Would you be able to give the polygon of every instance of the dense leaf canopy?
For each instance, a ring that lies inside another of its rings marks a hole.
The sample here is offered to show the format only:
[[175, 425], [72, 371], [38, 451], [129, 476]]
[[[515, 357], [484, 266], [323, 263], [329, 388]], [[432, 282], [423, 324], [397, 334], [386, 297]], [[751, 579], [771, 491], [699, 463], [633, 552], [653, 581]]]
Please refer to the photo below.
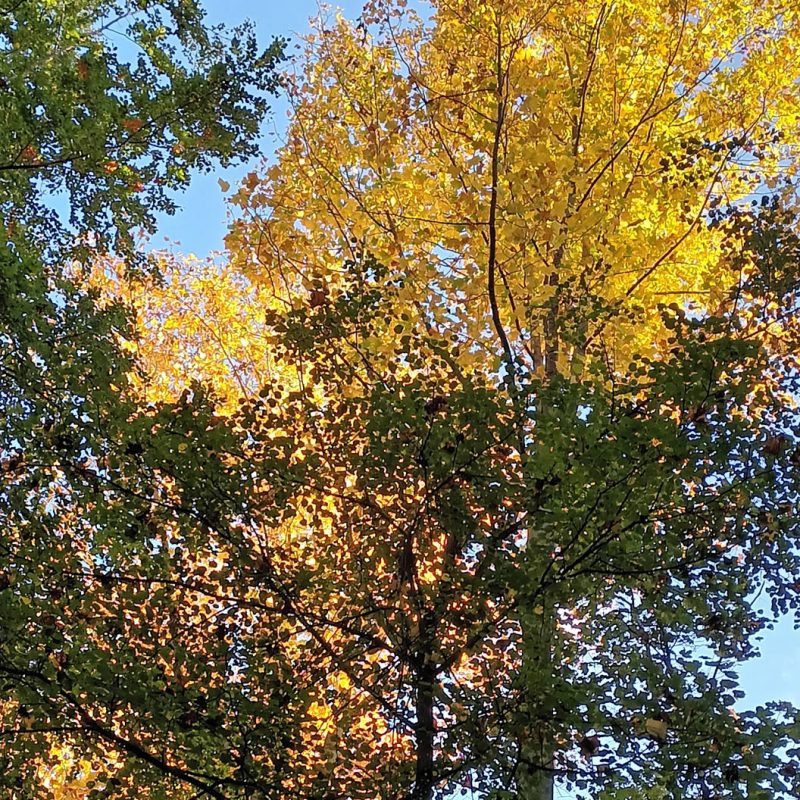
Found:
[[[246, 152], [258, 106], [189, 104], [222, 120], [192, 129], [177, 81], [161, 99], [174, 115], [146, 156], [109, 157], [145, 115], [121, 107], [137, 98], [134, 87], [101, 93], [109, 130], [88, 197], [112, 193], [98, 207], [76, 188], [73, 225], [108, 243], [107, 231], [123, 231], [117, 253], [97, 247], [89, 269], [57, 261], [9, 312], [3, 453], [4, 570], [1, 574], [4, 788], [12, 798], [422, 799], [468, 795], [544, 800], [558, 784], [605, 798], [760, 798], [798, 795], [798, 711], [784, 702], [745, 712], [736, 671], [771, 618], [799, 611], [797, 288], [800, 259], [794, 180], [797, 138], [798, 14], [780, 2], [604, 3], [434, 1], [431, 19], [419, 20], [398, 0], [371, 2], [358, 23], [323, 21], [286, 84], [295, 107], [285, 146], [265, 174], [251, 173], [233, 197], [242, 214], [231, 230], [224, 264], [161, 256], [157, 272], [131, 271], [124, 244], [142, 208], [121, 167], [182, 181], [185, 167], [204, 166], [206, 125], [212, 124], [219, 157]], [[181, 76], [188, 56], [166, 58], [152, 14], [139, 30], [153, 70]], [[225, 51], [246, 95], [247, 47]], [[114, 207], [131, 204], [106, 228], [93, 209]], [[24, 306], [43, 329], [11, 324]]]
[[[191, 173], [252, 155], [282, 47], [280, 40], [260, 52], [249, 28], [208, 29], [195, 2], [87, 2], [19, 0], [0, 10], [0, 395], [0, 455], [4, 484], [0, 499], [3, 530], [0, 591], [2, 700], [2, 792], [3, 797], [86, 797], [93, 780], [98, 750], [72, 744], [68, 732], [81, 727], [92, 730], [80, 710], [86, 690], [63, 680], [55, 687], [49, 672], [66, 656], [64, 642], [75, 648], [78, 668], [93, 676], [92, 632], [74, 606], [83, 597], [84, 580], [71, 556], [90, 553], [120, 520], [108, 509], [77, 516], [86, 499], [87, 464], [117, 446], [134, 408], [119, 396], [132, 362], [118, 345], [129, 324], [121, 306], [102, 308], [80, 278], [95, 259], [117, 253], [132, 271], [144, 269], [146, 260], [136, 251], [137, 234], [154, 230], [155, 213], [174, 210], [173, 191], [185, 187]], [[48, 723], [51, 707], [70, 710]], [[111, 750], [98, 756], [107, 764]]]

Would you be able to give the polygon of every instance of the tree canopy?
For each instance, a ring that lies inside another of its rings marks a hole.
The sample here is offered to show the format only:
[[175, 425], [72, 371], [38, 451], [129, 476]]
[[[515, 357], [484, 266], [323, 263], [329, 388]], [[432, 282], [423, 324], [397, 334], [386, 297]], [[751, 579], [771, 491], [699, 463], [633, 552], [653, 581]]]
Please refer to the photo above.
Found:
[[[798, 795], [799, 715], [787, 702], [745, 711], [735, 667], [755, 654], [758, 635], [775, 616], [799, 611], [797, 287], [800, 258], [796, 202], [798, 14], [782, 3], [536, 3], [437, 0], [430, 19], [419, 19], [399, 0], [369, 3], [358, 23], [324, 19], [285, 83], [295, 111], [275, 166], [249, 175], [232, 199], [240, 210], [223, 264], [161, 256], [154, 271], [131, 270], [125, 248], [97, 250], [88, 270], [61, 264], [62, 295], [46, 311], [85, 335], [28, 356], [26, 380], [6, 401], [2, 507], [6, 528], [0, 673], [6, 680], [3, 778], [11, 797], [279, 798], [427, 799], [465, 795], [544, 800], [558, 784], [598, 798], [766, 798]], [[169, 101], [181, 130], [184, 107]]]
[[[725, 271], [722, 228], [706, 224], [717, 212], [794, 174], [798, 136], [797, 77], [798, 18], [781, 2], [718, 3], [480, 2], [433, 2], [432, 20], [420, 19], [401, 2], [370, 2], [358, 25], [339, 17], [320, 23], [288, 89], [295, 114], [278, 162], [259, 180], [244, 185], [234, 199], [256, 224], [235, 229], [228, 239], [234, 253], [242, 252], [241, 269], [256, 280], [282, 278], [290, 292], [298, 281], [334, 280], [342, 258], [355, 258], [363, 248], [402, 280], [408, 305], [420, 304], [433, 322], [469, 340], [481, 359], [498, 356], [496, 337], [505, 338], [506, 355], [530, 368], [565, 371], [585, 347], [602, 346], [623, 365], [630, 353], [652, 347], [660, 302], [694, 302], [715, 311], [737, 278]], [[635, 322], [623, 327], [621, 310], [635, 311]]]
[[[27, 688], [42, 663], [57, 664], [63, 635], [81, 652], [89, 631], [67, 630], [62, 621], [83, 589], [80, 574], [51, 566], [68, 551], [86, 551], [101, 528], [81, 533], [77, 497], [85, 497], [75, 466], [107, 449], [134, 408], [119, 396], [133, 361], [119, 346], [129, 322], [119, 304], [102, 309], [82, 278], [95, 260], [114, 254], [124, 258], [131, 274], [148, 266], [138, 247], [139, 234], [154, 231], [156, 213], [175, 211], [174, 192], [185, 186], [192, 172], [252, 156], [269, 95], [277, 86], [276, 68], [284, 44], [279, 40], [260, 51], [249, 27], [208, 29], [201, 8], [195, 2], [87, 2], [18, 0], [0, 10], [0, 371], [0, 462], [4, 479], [0, 502], [4, 530], [0, 570], [2, 762], [1, 794], [13, 798], [90, 796], [96, 761], [93, 748], [71, 747], [68, 732], [81, 724], [79, 715], [48, 725], [39, 686]], [[69, 694], [79, 703], [85, 692], [60, 684], [59, 703]]]

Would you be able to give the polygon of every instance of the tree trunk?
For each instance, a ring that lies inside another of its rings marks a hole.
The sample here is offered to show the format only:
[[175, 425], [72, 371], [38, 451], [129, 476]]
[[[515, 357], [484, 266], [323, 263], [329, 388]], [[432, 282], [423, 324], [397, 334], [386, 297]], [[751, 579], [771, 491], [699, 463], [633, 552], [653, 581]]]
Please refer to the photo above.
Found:
[[554, 796], [554, 782], [551, 774], [538, 771], [533, 772], [527, 772], [520, 776], [518, 784], [518, 796], [519, 800], [553, 800]]
[[[517, 780], [517, 800], [554, 800], [554, 744], [549, 726], [549, 714], [542, 712], [550, 707], [550, 703], [542, 703], [542, 695], [547, 695], [553, 688], [553, 638], [556, 617], [554, 604], [541, 597], [541, 613], [534, 615], [533, 621], [523, 622], [523, 656], [525, 663], [524, 670], [532, 677], [525, 679], [522, 695], [531, 715], [526, 737], [520, 743], [521, 762]], [[526, 551], [526, 559], [536, 558], [538, 548], [529, 540]]]
[[416, 764], [414, 788], [410, 800], [430, 800], [432, 795], [434, 778], [434, 741], [435, 733], [433, 688], [434, 690], [435, 671], [428, 665], [424, 665], [419, 669], [415, 689], [415, 701], [416, 721], [415, 726], [416, 748]]

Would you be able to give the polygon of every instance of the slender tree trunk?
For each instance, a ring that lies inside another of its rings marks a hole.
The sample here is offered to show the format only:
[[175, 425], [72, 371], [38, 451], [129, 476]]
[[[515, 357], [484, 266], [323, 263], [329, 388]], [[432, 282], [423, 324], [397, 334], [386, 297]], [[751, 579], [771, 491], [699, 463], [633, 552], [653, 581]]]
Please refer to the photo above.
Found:
[[[535, 675], [537, 679], [523, 691], [531, 717], [528, 736], [521, 744], [521, 762], [517, 782], [517, 800], [553, 800], [554, 792], [553, 754], [555, 749], [547, 723], [542, 717], [539, 710], [541, 706], [539, 693], [548, 691], [552, 684], [552, 634], [555, 621], [555, 609], [551, 606], [543, 609], [540, 625], [525, 625], [523, 632], [523, 654], [526, 664], [525, 669]], [[529, 542], [529, 553], [532, 548]]]
[[[502, 141], [508, 106], [509, 63], [504, 63], [504, 47], [501, 14], [499, 6], [496, 17], [496, 56], [495, 71], [497, 103], [494, 135], [490, 159], [491, 179], [486, 239], [488, 247], [487, 272], [487, 287], [492, 323], [502, 349], [507, 375], [505, 381], [514, 402], [520, 399], [517, 366], [512, 347], [504, 327], [497, 292], [497, 275], [503, 276], [498, 261], [498, 243], [497, 222], [500, 182]], [[517, 777], [517, 800], [553, 800], [554, 786], [552, 767], [554, 747], [542, 721], [532, 720], [529, 740], [520, 743], [523, 765]], [[523, 658], [528, 670], [544, 670], [549, 675], [552, 671], [552, 628], [556, 619], [552, 608], [538, 630], [523, 622]], [[543, 326], [544, 346], [543, 356], [545, 373], [548, 379], [552, 378], [558, 371], [558, 291], [559, 271], [563, 248], [563, 244], [554, 259], [554, 269], [547, 281], [553, 288], [553, 298]], [[523, 463], [527, 459], [525, 430], [520, 428], [519, 453]], [[530, 530], [525, 559], [529, 561], [538, 549], [535, 542], [530, 542]], [[528, 706], [534, 713], [539, 704], [537, 697], [528, 697]], [[542, 684], [549, 685], [546, 679]]]
[[534, 772], [520, 777], [518, 789], [518, 796], [520, 800], [553, 800], [554, 796], [554, 783], [551, 775], [543, 772]]
[[434, 777], [434, 743], [435, 731], [433, 690], [435, 677], [434, 671], [429, 665], [424, 665], [418, 673], [415, 689], [415, 699], [416, 721], [415, 726], [416, 748], [416, 764], [414, 789], [410, 800], [429, 800], [432, 796]]

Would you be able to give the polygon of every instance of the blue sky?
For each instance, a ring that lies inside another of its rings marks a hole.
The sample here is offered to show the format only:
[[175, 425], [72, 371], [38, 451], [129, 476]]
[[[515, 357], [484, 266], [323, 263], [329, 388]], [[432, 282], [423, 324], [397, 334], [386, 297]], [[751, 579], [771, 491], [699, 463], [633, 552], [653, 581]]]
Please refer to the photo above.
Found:
[[[160, 231], [151, 244], [157, 248], [165, 245], [164, 237], [175, 243], [171, 246], [182, 253], [193, 253], [201, 257], [223, 248], [223, 238], [227, 229], [225, 201], [217, 180], [222, 177], [234, 186], [241, 177], [256, 163], [196, 177], [188, 191], [177, 199], [182, 207], [176, 216], [160, 218]], [[800, 707], [800, 686], [796, 677], [800, 672], [800, 635], [795, 631], [791, 620], [786, 620], [766, 634], [762, 649], [763, 657], [745, 664], [741, 672], [747, 696], [741, 707], [751, 707], [769, 700], [790, 700]], [[235, 24], [249, 17], [255, 22], [259, 36], [266, 43], [274, 34], [293, 38], [308, 30], [308, 19], [318, 12], [318, 0], [206, 0], [210, 21]], [[286, 124], [287, 104], [279, 99], [274, 102], [272, 118], [264, 125], [261, 141], [262, 157], [268, 159], [273, 155]], [[348, 18], [358, 16], [363, 0], [341, 0], [333, 8], [339, 7]], [[290, 40], [289, 53], [293, 52]]]

